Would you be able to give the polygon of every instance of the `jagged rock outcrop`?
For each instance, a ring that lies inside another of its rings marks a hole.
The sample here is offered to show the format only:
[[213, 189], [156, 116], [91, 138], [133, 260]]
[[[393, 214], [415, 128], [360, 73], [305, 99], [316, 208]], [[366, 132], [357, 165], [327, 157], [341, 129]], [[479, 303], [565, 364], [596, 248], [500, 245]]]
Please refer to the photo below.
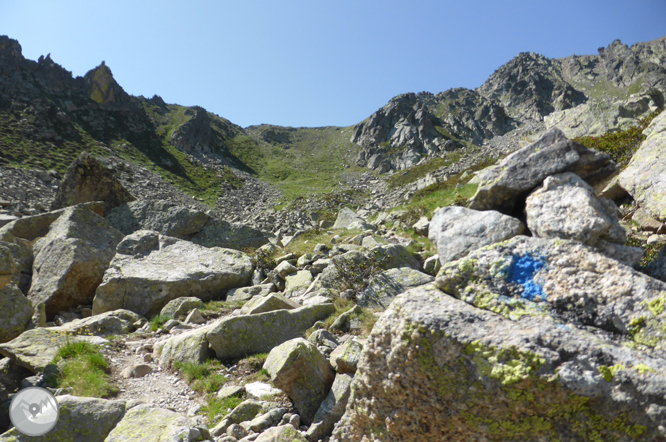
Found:
[[51, 207], [51, 211], [78, 204], [99, 201], [104, 202], [105, 212], [135, 199], [114, 176], [111, 172], [85, 151], [68, 168], [60, 184], [54, 201]]
[[179, 128], [175, 130], [171, 136], [170, 141], [176, 148], [186, 153], [208, 154], [213, 153], [219, 154], [226, 152], [226, 146], [222, 138], [211, 126], [211, 121], [205, 109], [198, 106], [194, 106], [185, 110], [185, 115], [191, 117], [188, 121], [182, 124]]

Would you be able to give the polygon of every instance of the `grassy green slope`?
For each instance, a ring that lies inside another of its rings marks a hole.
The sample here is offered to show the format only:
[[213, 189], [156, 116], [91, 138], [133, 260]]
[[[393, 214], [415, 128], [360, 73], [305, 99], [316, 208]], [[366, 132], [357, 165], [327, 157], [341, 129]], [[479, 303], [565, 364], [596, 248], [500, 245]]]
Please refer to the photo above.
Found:
[[247, 128], [247, 135], [239, 135], [228, 143], [230, 152], [245, 163], [250, 171], [258, 178], [277, 185], [283, 192], [285, 202], [301, 197], [328, 192], [335, 188], [343, 178], [343, 174], [354, 175], [362, 173], [366, 170], [355, 165], [354, 160], [360, 148], [349, 141], [351, 133], [350, 128], [327, 127], [319, 128], [300, 128], [288, 131], [288, 141], [277, 143], [266, 142], [260, 139], [261, 129], [271, 128], [279, 132], [282, 128], [275, 126], [259, 126]]

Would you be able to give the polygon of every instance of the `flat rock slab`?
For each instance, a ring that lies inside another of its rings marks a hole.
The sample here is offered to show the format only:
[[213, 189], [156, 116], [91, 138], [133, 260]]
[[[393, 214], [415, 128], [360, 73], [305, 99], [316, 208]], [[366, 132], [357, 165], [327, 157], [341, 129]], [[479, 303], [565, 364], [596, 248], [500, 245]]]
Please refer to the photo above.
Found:
[[518, 198], [535, 188], [548, 176], [563, 172], [572, 172], [591, 182], [610, 175], [615, 169], [615, 165], [607, 154], [588, 149], [582, 145], [569, 140], [559, 129], [553, 128], [534, 143], [518, 150], [506, 157], [498, 164], [479, 173], [479, 186], [470, 204], [470, 209], [481, 210], [499, 210], [506, 213], [510, 212]]
[[372, 279], [366, 288], [357, 294], [357, 302], [360, 306], [383, 310], [387, 308], [396, 296], [409, 288], [429, 283], [435, 280], [432, 276], [407, 267], [401, 268], [389, 269], [379, 274]]
[[606, 241], [623, 245], [626, 241], [626, 233], [619, 223], [617, 216], [617, 208], [611, 200], [596, 198], [594, 189], [574, 173], [563, 173], [547, 177], [541, 186], [527, 198], [525, 210], [527, 217], [527, 224], [532, 234], [539, 237], [573, 239], [592, 245], [596, 243], [601, 239]]
[[441, 264], [456, 260], [481, 247], [509, 239], [524, 232], [525, 226], [517, 219], [493, 210], [478, 211], [458, 206], [451, 206], [437, 209], [434, 213], [429, 226], [429, 238], [436, 246]]
[[235, 359], [258, 353], [267, 352], [286, 341], [300, 336], [317, 321], [325, 319], [336, 311], [332, 304], [321, 304], [316, 306], [303, 307], [293, 310], [280, 310], [264, 313], [226, 318], [214, 323], [212, 330], [207, 333], [207, 339], [211, 348], [219, 359]]
[[633, 156], [628, 166], [618, 177], [618, 181], [622, 188], [629, 192], [642, 208], [647, 210], [656, 218], [662, 221], [666, 221], [666, 112], [663, 112], [655, 118], [644, 132], [648, 136]]
[[[159, 241], [153, 250], [132, 255], [117, 253], [106, 272], [102, 283], [97, 289], [93, 303], [93, 314], [120, 308], [128, 309], [145, 316], [158, 314], [167, 303], [176, 298], [186, 296], [199, 298], [205, 301], [218, 297], [222, 297], [228, 289], [248, 284], [254, 267], [248, 254], [229, 249], [203, 247], [176, 238], [159, 235]], [[155, 235], [152, 231], [138, 231], [124, 239], [119, 248], [127, 241], [134, 241], [139, 237]]]
[[586, 442], [592, 440], [635, 440], [658, 441], [664, 438], [662, 422], [654, 413], [666, 406], [663, 387], [666, 377], [666, 360], [655, 354], [621, 345], [611, 333], [597, 332], [559, 324], [549, 319], [526, 316], [517, 321], [473, 306], [450, 296], [431, 286], [423, 286], [411, 290], [399, 296], [374, 327], [360, 361], [352, 388], [353, 393], [345, 413], [336, 426], [331, 441], [348, 442], [361, 440], [413, 442], [427, 440], [451, 440], [468, 442], [484, 440], [561, 440]]
[[129, 441], [138, 442], [171, 441], [191, 441], [203, 439], [202, 429], [196, 427], [194, 423], [182, 414], [145, 404], [140, 404], [128, 410], [103, 442], [125, 442]]
[[306, 434], [308, 440], [322, 440], [331, 434], [335, 425], [340, 419], [344, 413], [351, 393], [351, 384], [353, 380], [353, 375], [345, 374], [338, 374], [328, 394], [317, 411], [311, 425]]
[[254, 297], [262, 297], [274, 292], [275, 292], [275, 285], [271, 283], [267, 284], [262, 284], [232, 289], [227, 292], [227, 296], [226, 300], [231, 302], [240, 301], [247, 301]]
[[272, 293], [264, 297], [256, 297], [247, 302], [240, 310], [241, 315], [247, 315], [263, 313], [282, 309], [286, 309], [290, 310], [299, 308], [301, 305], [293, 301], [286, 298], [280, 294]]

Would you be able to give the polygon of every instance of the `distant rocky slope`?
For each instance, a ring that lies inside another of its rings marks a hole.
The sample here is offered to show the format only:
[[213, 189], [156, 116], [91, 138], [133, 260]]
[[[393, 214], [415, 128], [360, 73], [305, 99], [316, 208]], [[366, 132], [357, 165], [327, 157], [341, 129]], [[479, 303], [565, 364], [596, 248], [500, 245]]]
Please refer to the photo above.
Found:
[[461, 88], [453, 89], [434, 95], [426, 92], [399, 95], [355, 128], [351, 140], [363, 148], [357, 159], [357, 164], [382, 173], [392, 170], [405, 170], [426, 159], [444, 155], [449, 151], [470, 144], [481, 145], [512, 131], [527, 131], [532, 137], [556, 125], [568, 136], [599, 135], [613, 129], [623, 129], [636, 124], [637, 118], [663, 105], [666, 92], [666, 36], [654, 41], [627, 46], [616, 40], [606, 48], [599, 48], [599, 55], [573, 56], [560, 59], [549, 59], [536, 53], [522, 53], [495, 71], [483, 85], [474, 90]]

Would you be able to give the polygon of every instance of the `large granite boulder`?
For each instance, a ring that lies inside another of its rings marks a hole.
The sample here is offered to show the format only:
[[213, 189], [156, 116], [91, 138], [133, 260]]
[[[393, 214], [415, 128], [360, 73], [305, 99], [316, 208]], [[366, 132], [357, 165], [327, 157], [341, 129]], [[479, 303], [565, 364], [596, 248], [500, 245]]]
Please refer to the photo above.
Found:
[[517, 219], [493, 210], [479, 211], [458, 206], [442, 207], [436, 210], [429, 225], [429, 240], [436, 245], [440, 261], [443, 264], [463, 257], [475, 249], [509, 239], [524, 232], [525, 228], [522, 222]]
[[43, 436], [35, 437], [25, 435], [13, 428], [0, 436], [0, 442], [61, 442], [65, 441], [78, 442], [97, 442], [108, 441], [107, 436], [125, 414], [127, 406], [125, 401], [117, 400], [109, 400], [65, 395], [56, 397], [59, 408], [59, 416], [58, 421], [54, 428]]
[[386, 270], [373, 277], [366, 288], [357, 293], [357, 301], [358, 305], [375, 309], [385, 310], [397, 295], [405, 291], [409, 288], [425, 284], [434, 281], [434, 277], [408, 267], [403, 267]]
[[573, 172], [589, 182], [595, 182], [610, 175], [615, 169], [615, 164], [608, 155], [585, 147], [568, 139], [559, 129], [553, 128], [534, 143], [512, 153], [495, 166], [479, 173], [479, 186], [469, 207], [476, 210], [499, 210], [506, 213], [510, 213], [518, 199], [536, 187], [548, 176], [563, 172]]
[[200, 231], [211, 218], [204, 213], [184, 206], [180, 206], [172, 202], [163, 200], [137, 200], [119, 206], [107, 213], [106, 218], [109, 224], [126, 235], [133, 233], [139, 230], [150, 230], [158, 232], [164, 235], [182, 238]]
[[628, 166], [618, 177], [618, 182], [622, 188], [628, 191], [641, 207], [650, 212], [653, 216], [662, 221], [666, 221], [666, 112], [663, 112], [655, 118], [644, 132], [647, 137], [638, 150], [633, 156]]
[[[22, 293], [27, 294], [31, 285], [32, 279], [34, 256], [33, 245], [31, 241], [17, 237], [12, 234], [7, 232], [0, 239], [0, 253], [4, 258], [4, 264], [0, 264], [3, 268], [4, 276], [0, 275], [0, 280], [4, 280], [5, 284], [10, 280], [18, 286]], [[8, 272], [12, 267], [15, 268], [7, 280]], [[0, 282], [0, 286], [2, 286], [3, 282]], [[10, 261], [11, 258], [13, 265]]]
[[23, 294], [15, 284], [11, 283], [0, 289], [0, 343], [8, 342], [21, 334], [27, 327], [34, 312], [32, 304]]
[[91, 304], [97, 288], [102, 281], [102, 277], [115, 253], [116, 247], [123, 237], [121, 233], [109, 226], [105, 220], [81, 204], [65, 210], [57, 220], [52, 223], [46, 236], [38, 240], [35, 246], [35, 254], [32, 283], [28, 296], [34, 304], [45, 303], [47, 317], [51, 318], [59, 312], [80, 305]]
[[[251, 258], [245, 253], [228, 249], [202, 247], [180, 239], [156, 234], [150, 231], [137, 231], [123, 240], [118, 246], [119, 251], [112, 260], [101, 284], [97, 289], [93, 302], [93, 314], [98, 314], [106, 311], [124, 308], [146, 316], [157, 315], [169, 301], [179, 297], [196, 297], [205, 301], [223, 297], [227, 290], [248, 284], [254, 267]], [[124, 242], [141, 243], [141, 238], [150, 238], [157, 239], [146, 242], [151, 246], [142, 247], [138, 250], [125, 247]], [[121, 250], [131, 254], [120, 253]]]
[[258, 353], [267, 352], [286, 341], [299, 337], [316, 322], [326, 318], [335, 312], [335, 307], [331, 304], [321, 304], [290, 310], [283, 309], [252, 315], [247, 315], [224, 318], [214, 324], [213, 328], [208, 332], [206, 337], [211, 348], [219, 359], [232, 359]]
[[[13, 242], [7, 239], [10, 234], [9, 238], [15, 237], [31, 241], [48, 234], [50, 225], [64, 213], [63, 209], [21, 218], [0, 227], [0, 241]], [[93, 202], [82, 204], [87, 208], [100, 216], [104, 216], [104, 203], [100, 202]]]
[[317, 346], [302, 338], [296, 338], [283, 343], [271, 350], [264, 364], [263, 368], [267, 370], [274, 385], [284, 391], [292, 401], [302, 420], [306, 425], [311, 423], [322, 402], [325, 398], [335, 378], [335, 374], [325, 356], [318, 350]]
[[666, 324], [666, 315], [662, 306], [666, 290], [666, 284], [650, 277], [601, 254], [593, 248], [575, 241], [521, 237], [516, 237], [508, 241], [476, 251], [461, 260], [443, 266], [435, 282], [440, 289], [477, 307], [487, 309], [510, 318], [548, 315], [565, 324], [596, 327], [620, 335], [631, 335], [634, 341], [656, 348], [662, 348], [663, 329]]
[[400, 295], [374, 327], [356, 373], [346, 413], [336, 427], [332, 441], [403, 441], [442, 440], [470, 441], [489, 440], [562, 440], [573, 441], [610, 440], [627, 441], [634, 440], [659, 441], [666, 436], [662, 425], [666, 408], [664, 389], [666, 361], [661, 354], [646, 349], [628, 335], [619, 340], [617, 334], [562, 323], [547, 316], [535, 317], [528, 315], [515, 320], [479, 308], [445, 294], [433, 286], [422, 286]]
[[592, 245], [596, 243], [601, 239], [613, 243], [624, 244], [626, 240], [626, 233], [619, 223], [615, 204], [611, 200], [597, 198], [594, 189], [574, 173], [563, 173], [546, 178], [541, 186], [527, 198], [525, 210], [527, 217], [527, 224], [533, 235], [545, 238], [555, 238], [574, 239]]
[[112, 172], [87, 153], [83, 151], [78, 158], [69, 166], [60, 184], [54, 201], [50, 210], [55, 210], [82, 203], [97, 201], [105, 202], [106, 211], [135, 199], [113, 175]]

